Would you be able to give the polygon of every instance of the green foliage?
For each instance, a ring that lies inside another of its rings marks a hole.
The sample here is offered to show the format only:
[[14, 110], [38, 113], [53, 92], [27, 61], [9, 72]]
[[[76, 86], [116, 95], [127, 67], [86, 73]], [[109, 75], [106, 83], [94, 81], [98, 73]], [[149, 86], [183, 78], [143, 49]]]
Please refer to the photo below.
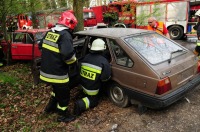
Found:
[[115, 12], [107, 12], [103, 14], [103, 18], [105, 23], [109, 23], [110, 25], [108, 26], [114, 25], [118, 20], [118, 14]]
[[[152, 7], [152, 11], [150, 14], [150, 10], [149, 6], [151, 5], [145, 4], [147, 5], [143, 6], [139, 12], [140, 13], [136, 15], [136, 19], [135, 24], [139, 26], [142, 26], [147, 25], [147, 20], [148, 18], [153, 16], [154, 17], [158, 20], [162, 20], [162, 17], [164, 13], [165, 13], [163, 9], [167, 7], [162, 7], [160, 6], [160, 2], [157, 2], [152, 5], [153, 9]], [[150, 2], [150, 0], [145, 1], [148, 2]], [[139, 6], [141, 5], [136, 5]]]
[[13, 75], [9, 73], [4, 73], [4, 72], [0, 74], [0, 79], [1, 77], [0, 82], [0, 84], [6, 84], [7, 83], [11, 85], [15, 85], [17, 81], [17, 78]]

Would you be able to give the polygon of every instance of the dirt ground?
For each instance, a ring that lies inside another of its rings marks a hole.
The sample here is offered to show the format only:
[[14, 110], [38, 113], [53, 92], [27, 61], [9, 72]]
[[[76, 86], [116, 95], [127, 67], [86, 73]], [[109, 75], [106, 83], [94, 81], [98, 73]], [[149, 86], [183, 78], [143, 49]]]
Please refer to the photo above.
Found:
[[[25, 95], [21, 92], [21, 88], [24, 89], [25, 87], [21, 83], [19, 89], [21, 95], [13, 96], [14, 91], [10, 91], [10, 93], [5, 95], [3, 92], [0, 95], [7, 97], [2, 99], [1, 100], [1, 104], [5, 103], [5, 105], [1, 106], [0, 113], [0, 131], [8, 132], [9, 131], [30, 132], [28, 131], [39, 132], [56, 132], [96, 132], [200, 132], [200, 86], [189, 92], [184, 98], [173, 104], [171, 106], [161, 110], [156, 110], [148, 109], [142, 115], [138, 110], [138, 106], [132, 105], [126, 108], [120, 108], [112, 104], [106, 96], [102, 98], [99, 105], [95, 108], [85, 112], [79, 117], [75, 121], [68, 123], [58, 123], [55, 121], [57, 114], [49, 115], [43, 115], [42, 113], [43, 109], [48, 101], [50, 89], [48, 87], [44, 87], [28, 88]], [[188, 48], [192, 50], [196, 44], [185, 41], [178, 40], [177, 42]], [[70, 111], [73, 105], [74, 104], [70, 104]], [[8, 87], [1, 87], [8, 90]], [[2, 70], [6, 71], [6, 68]], [[26, 80], [28, 82], [28, 76]], [[26, 87], [30, 86], [26, 84]], [[13, 106], [11, 110], [11, 105]], [[73, 96], [72, 101], [73, 103]]]
[[[98, 131], [107, 132], [111, 131], [116, 132], [199, 132], [200, 130], [200, 94], [199, 96], [200, 89], [199, 85], [196, 89], [187, 94], [187, 96], [171, 106], [162, 110], [157, 110], [147, 109], [146, 113], [140, 114], [138, 111], [137, 106], [131, 106], [127, 108], [119, 108], [115, 106], [106, 99], [104, 99], [98, 107], [90, 111], [83, 114], [79, 119], [79, 120], [83, 121], [87, 117], [86, 125], [82, 124], [80, 131], [86, 132], [91, 130], [94, 131]], [[100, 110], [100, 114], [96, 115]], [[105, 108], [105, 104], [108, 104]]]

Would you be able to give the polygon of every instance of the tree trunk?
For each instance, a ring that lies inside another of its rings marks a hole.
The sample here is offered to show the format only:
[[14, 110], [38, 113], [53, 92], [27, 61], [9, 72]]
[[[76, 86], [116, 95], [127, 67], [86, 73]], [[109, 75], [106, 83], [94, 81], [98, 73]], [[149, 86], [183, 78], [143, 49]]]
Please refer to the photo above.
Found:
[[[7, 14], [8, 16], [6, 8], [4, 8], [0, 11], [3, 11], [1, 12], [2, 16], [2, 27], [4, 39], [7, 44], [6, 59], [7, 65], [10, 64], [11, 60], [11, 49], [10, 51], [11, 47], [11, 41], [8, 40], [12, 40], [11, 39], [10, 35], [8, 35], [7, 31], [6, 18]], [[5, 1], [1, 1], [4, 2], [1, 4], [5, 5], [2, 7], [6, 7], [6, 2]]]
[[32, 21], [33, 29], [38, 28], [38, 24], [36, 14], [36, 9], [35, 11], [36, 6], [34, 1], [32, 0], [30, 2], [30, 7], [31, 5], [30, 9], [31, 7], [31, 13]]
[[74, 13], [78, 21], [77, 27], [76, 27], [75, 31], [79, 31], [84, 30], [84, 26], [83, 15], [83, 7], [84, 1], [82, 0], [74, 0], [73, 3], [73, 7]]

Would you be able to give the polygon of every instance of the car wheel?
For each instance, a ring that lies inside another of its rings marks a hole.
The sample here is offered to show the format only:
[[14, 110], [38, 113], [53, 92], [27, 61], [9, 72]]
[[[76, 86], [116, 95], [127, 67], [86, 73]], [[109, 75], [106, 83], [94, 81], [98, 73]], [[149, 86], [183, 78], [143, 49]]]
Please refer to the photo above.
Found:
[[129, 100], [128, 96], [124, 93], [124, 91], [121, 87], [121, 86], [115, 83], [114, 83], [110, 86], [109, 93], [109, 97], [114, 104], [118, 106], [123, 108], [128, 106], [129, 104]]
[[169, 34], [171, 39], [177, 40], [182, 38], [184, 33], [183, 29], [179, 26], [173, 26], [169, 28]]

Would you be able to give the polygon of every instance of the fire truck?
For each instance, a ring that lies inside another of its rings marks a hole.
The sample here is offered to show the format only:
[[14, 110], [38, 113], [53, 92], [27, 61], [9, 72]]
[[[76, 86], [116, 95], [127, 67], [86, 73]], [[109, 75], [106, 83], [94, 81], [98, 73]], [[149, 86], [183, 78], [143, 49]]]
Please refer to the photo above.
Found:
[[[94, 7], [94, 9], [93, 11], [93, 8], [89, 9], [84, 8], [83, 10], [83, 14], [84, 24], [85, 30], [88, 30], [88, 28], [97, 26], [99, 22], [103, 20], [103, 18], [99, 18], [103, 15], [95, 15], [95, 13], [94, 11], [95, 9], [96, 13], [100, 11], [99, 9], [101, 9], [101, 6], [97, 7]], [[62, 11], [58, 11], [50, 13], [46, 13], [42, 12], [37, 14], [37, 18], [39, 23], [39, 28], [48, 28], [48, 25], [55, 25], [58, 20], [60, 16], [60, 15], [64, 10]], [[73, 10], [67, 10], [69, 11], [73, 13]]]
[[[192, 27], [197, 23], [194, 18], [195, 11], [191, 11], [190, 1], [186, 0], [158, 0], [151, 2], [139, 2], [136, 0], [128, 0], [130, 1], [126, 1], [109, 3], [108, 6], [106, 14], [112, 13], [112, 17], [116, 15], [118, 19], [116, 21], [113, 26], [115, 27], [136, 28], [141, 28], [146, 29], [148, 22], [147, 24], [147, 19], [152, 15], [156, 17], [158, 21], [160, 21], [164, 22], [169, 32], [171, 38], [174, 39], [180, 39], [185, 36], [188, 36], [195, 35], [195, 32]], [[109, 20], [105, 21], [109, 23]]]
[[24, 29], [32, 29], [32, 21], [30, 17], [31, 16], [29, 16], [25, 14], [19, 14], [15, 16], [7, 16], [6, 20], [7, 18], [6, 23], [8, 32], [14, 32], [15, 30]]

